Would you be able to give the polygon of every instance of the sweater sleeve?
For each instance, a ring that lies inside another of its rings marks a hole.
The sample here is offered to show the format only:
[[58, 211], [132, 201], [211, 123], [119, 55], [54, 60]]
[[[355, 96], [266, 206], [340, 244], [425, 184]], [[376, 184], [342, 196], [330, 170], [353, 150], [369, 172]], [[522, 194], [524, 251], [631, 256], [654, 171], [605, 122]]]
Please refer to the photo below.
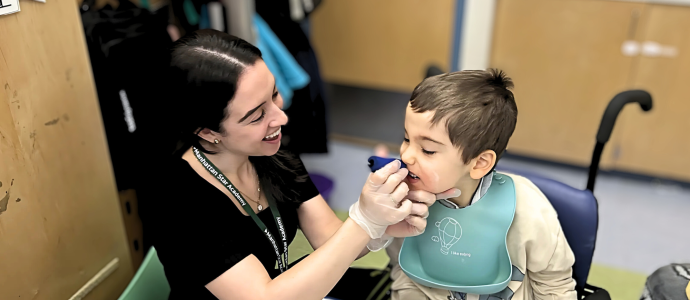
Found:
[[572, 277], [572, 268], [575, 258], [562, 230], [558, 215], [544, 194], [529, 180], [520, 176], [511, 175], [516, 185], [517, 201], [515, 219], [508, 236], [509, 249], [514, 266], [525, 271], [528, 279], [523, 282], [533, 299], [544, 300], [574, 300], [578, 298], [575, 289], [576, 282]]
[[574, 300], [578, 298], [575, 289], [576, 282], [572, 277], [572, 268], [575, 258], [563, 232], [556, 212], [542, 192], [529, 180], [520, 178], [525, 187], [522, 195], [529, 199], [530, 204], [524, 206], [532, 213], [530, 219], [531, 234], [525, 234], [529, 237], [526, 242], [527, 272], [530, 279], [529, 283], [534, 293], [534, 299], [543, 300]]
[[559, 225], [556, 241], [552, 255], [545, 268], [538, 270], [527, 270], [531, 279], [530, 283], [536, 299], [551, 300], [574, 300], [578, 298], [575, 289], [576, 282], [572, 277], [572, 267], [574, 263], [574, 256], [563, 234]]

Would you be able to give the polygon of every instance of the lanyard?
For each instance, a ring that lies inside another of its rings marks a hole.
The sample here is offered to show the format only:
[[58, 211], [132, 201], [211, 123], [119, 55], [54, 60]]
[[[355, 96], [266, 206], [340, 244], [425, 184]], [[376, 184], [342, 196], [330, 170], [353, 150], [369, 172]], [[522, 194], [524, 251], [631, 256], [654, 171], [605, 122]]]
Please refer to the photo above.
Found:
[[193, 147], [193, 151], [196, 157], [199, 161], [219, 182], [225, 186], [238, 201], [246, 212], [252, 218], [259, 228], [265, 235], [272, 245], [276, 253], [278, 265], [280, 269], [281, 273], [287, 271], [288, 261], [288, 247], [286, 234], [282, 220], [276, 204], [273, 199], [270, 193], [266, 193], [266, 197], [269, 204], [269, 207], [273, 215], [274, 219], [282, 237], [283, 247], [284, 252], [281, 254], [275, 239], [262, 221], [258, 217], [235, 187], [215, 166], [204, 154], [195, 147]]

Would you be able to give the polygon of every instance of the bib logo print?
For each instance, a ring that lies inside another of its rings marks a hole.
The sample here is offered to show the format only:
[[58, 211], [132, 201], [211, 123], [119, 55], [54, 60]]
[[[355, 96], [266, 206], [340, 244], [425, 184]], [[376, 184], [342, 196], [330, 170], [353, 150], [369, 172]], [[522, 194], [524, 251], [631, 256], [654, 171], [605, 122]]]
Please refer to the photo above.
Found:
[[438, 228], [439, 232], [438, 236], [433, 236], [432, 241], [441, 243], [441, 248], [440, 250], [443, 255], [448, 255], [451, 247], [458, 242], [462, 235], [462, 228], [458, 222], [454, 218], [447, 217], [439, 221], [434, 225]]

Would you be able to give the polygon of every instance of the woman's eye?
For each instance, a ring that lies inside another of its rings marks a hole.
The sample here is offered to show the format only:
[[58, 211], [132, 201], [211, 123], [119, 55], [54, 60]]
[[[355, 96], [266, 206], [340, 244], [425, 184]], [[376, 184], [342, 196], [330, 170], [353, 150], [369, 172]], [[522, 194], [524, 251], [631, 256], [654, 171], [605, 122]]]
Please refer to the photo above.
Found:
[[424, 149], [422, 149], [423, 153], [427, 155], [432, 155], [436, 153], [436, 151], [428, 151]]
[[404, 140], [404, 143], [408, 143], [411, 141], [407, 138], [402, 139]]
[[260, 121], [264, 118], [265, 114], [265, 110], [262, 110], [262, 112], [260, 116], [261, 117], [259, 117], [251, 122], [252, 123], [256, 123]]
[[272, 96], [273, 99], [276, 99], [278, 95], [278, 91], [277, 90], [275, 91], [274, 92]]

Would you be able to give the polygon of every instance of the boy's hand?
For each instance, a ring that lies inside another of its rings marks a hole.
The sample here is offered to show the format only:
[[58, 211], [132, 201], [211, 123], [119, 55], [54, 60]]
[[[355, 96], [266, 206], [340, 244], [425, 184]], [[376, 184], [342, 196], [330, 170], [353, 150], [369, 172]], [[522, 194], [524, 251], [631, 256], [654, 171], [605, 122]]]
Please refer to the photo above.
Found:
[[426, 219], [429, 213], [427, 209], [437, 201], [435, 200], [452, 198], [460, 196], [460, 190], [453, 188], [442, 193], [434, 195], [434, 194], [424, 191], [419, 190], [415, 191], [409, 191], [405, 199], [413, 201], [411, 214], [402, 221], [388, 227], [385, 234], [395, 237], [405, 237], [414, 236], [424, 233], [427, 224]]

